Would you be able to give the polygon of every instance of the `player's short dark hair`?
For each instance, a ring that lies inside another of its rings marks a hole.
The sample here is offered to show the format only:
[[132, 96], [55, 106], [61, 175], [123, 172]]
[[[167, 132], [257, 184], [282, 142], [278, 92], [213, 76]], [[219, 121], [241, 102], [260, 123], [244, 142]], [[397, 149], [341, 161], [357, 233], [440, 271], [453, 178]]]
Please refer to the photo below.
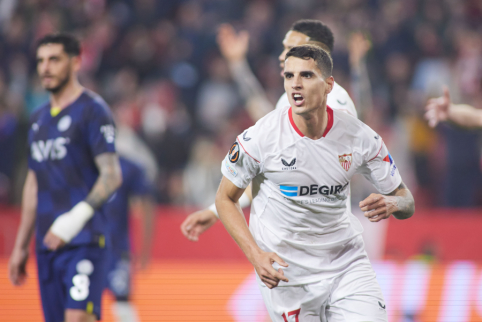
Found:
[[310, 38], [310, 41], [315, 41], [319, 42], [323, 44], [328, 48], [325, 49], [332, 53], [334, 46], [334, 37], [332, 32], [330, 28], [318, 20], [307, 19], [303, 19], [295, 22], [292, 26], [290, 30], [296, 31], [302, 33], [306, 35]]
[[65, 33], [55, 33], [53, 34], [49, 34], [40, 39], [37, 44], [37, 49], [42, 46], [48, 44], [62, 44], [65, 52], [70, 56], [79, 56], [81, 52], [81, 46], [80, 42], [77, 38], [72, 35]]
[[292, 56], [295, 57], [307, 60], [309, 59], [313, 59], [322, 73], [325, 78], [332, 76], [333, 63], [330, 55], [324, 50], [318, 46], [310, 45], [303, 45], [299, 46], [296, 46], [290, 49], [286, 55], [285, 60]]

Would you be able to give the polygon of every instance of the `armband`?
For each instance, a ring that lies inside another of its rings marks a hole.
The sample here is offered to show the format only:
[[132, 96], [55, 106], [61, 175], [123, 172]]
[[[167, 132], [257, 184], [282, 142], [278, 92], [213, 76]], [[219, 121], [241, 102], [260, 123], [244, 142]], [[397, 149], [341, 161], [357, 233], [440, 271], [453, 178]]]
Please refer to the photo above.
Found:
[[214, 213], [219, 220], [219, 215], [216, 208], [215, 204], [213, 203], [214, 204], [210, 205], [207, 209]]
[[[248, 197], [246, 193], [243, 193], [241, 197], [240, 197], [238, 201], [242, 209], [246, 207], [250, 206], [251, 202], [250, 198]], [[215, 204], [214, 203], [207, 208], [207, 209], [214, 213], [219, 220], [219, 215], [216, 208]]]
[[75, 205], [70, 211], [63, 214], [56, 218], [51, 227], [50, 226], [50, 231], [55, 235], [60, 238], [65, 242], [68, 243], [80, 232], [87, 222], [94, 214], [94, 209], [87, 202], [83, 201]]

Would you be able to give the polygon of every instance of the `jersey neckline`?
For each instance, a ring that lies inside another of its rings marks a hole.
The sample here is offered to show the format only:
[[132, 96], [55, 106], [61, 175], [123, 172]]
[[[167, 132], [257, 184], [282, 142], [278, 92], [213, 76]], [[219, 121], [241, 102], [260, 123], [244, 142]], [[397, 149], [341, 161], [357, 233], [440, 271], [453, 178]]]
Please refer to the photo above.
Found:
[[[327, 113], [328, 119], [326, 128], [322, 136], [322, 137], [326, 137], [326, 136], [333, 126], [334, 121], [333, 112], [332, 108], [330, 108], [327, 104]], [[306, 137], [296, 125], [293, 119], [292, 112], [292, 108], [291, 106], [288, 112], [289, 118], [289, 120], [293, 128], [301, 137]]]
[[51, 107], [52, 105], [50, 100], [49, 99], [48, 109], [48, 113], [50, 116], [52, 120], [53, 120], [60, 117], [61, 116], [66, 113], [65, 111], [70, 109], [73, 105], [79, 102], [83, 96], [87, 94], [86, 91], [86, 89], [84, 88], [81, 94], [74, 100], [60, 111], [57, 115], [53, 116], [50, 113]]

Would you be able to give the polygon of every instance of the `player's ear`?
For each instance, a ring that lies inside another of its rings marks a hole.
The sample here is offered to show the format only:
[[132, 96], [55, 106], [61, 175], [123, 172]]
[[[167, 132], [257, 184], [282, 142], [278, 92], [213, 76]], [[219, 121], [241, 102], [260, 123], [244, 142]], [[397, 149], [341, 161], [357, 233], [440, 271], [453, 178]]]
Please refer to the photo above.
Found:
[[332, 90], [334, 86], [334, 80], [333, 76], [331, 76], [327, 78], [326, 77], [325, 82], [328, 85], [325, 88], [325, 94], [329, 94]]
[[72, 56], [71, 59], [71, 64], [73, 71], [78, 72], [80, 70], [82, 61], [80, 55], [76, 56]]

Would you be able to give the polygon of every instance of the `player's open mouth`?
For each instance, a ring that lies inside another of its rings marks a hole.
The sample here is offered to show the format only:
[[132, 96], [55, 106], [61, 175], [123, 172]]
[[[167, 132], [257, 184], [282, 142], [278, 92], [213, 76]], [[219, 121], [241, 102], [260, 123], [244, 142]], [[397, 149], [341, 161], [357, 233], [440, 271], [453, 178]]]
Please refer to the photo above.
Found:
[[293, 93], [292, 95], [296, 106], [300, 106], [304, 103], [304, 99], [302, 95], [298, 93]]

